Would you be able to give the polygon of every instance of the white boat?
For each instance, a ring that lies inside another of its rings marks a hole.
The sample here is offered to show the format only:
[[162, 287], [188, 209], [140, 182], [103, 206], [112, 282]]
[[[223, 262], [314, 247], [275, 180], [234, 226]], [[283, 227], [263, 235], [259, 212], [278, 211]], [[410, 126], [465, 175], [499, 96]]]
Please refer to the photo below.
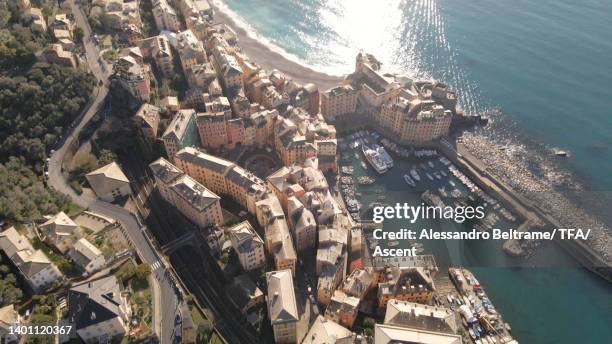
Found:
[[361, 165], [364, 170], [367, 170], [367, 166], [365, 162], [363, 161], [361, 161]]
[[364, 144], [362, 147], [362, 151], [367, 161], [374, 169], [377, 173], [382, 174], [388, 171], [388, 165], [383, 156], [376, 150]]
[[416, 185], [414, 181], [412, 180], [408, 174], [404, 174], [404, 179], [407, 184], [413, 187], [417, 186]]
[[434, 168], [434, 165], [432, 161], [428, 161], [428, 164], [430, 168]]
[[434, 172], [434, 177], [439, 180], [441, 179], [441, 175], [437, 172]]
[[409, 246], [412, 246], [410, 247], [415, 249], [415, 253], [420, 254], [422, 254], [424, 252], [424, 248], [423, 244], [419, 243], [413, 243], [413, 244]]
[[393, 247], [399, 245], [399, 241], [390, 241], [389, 243], [388, 241], [388, 246]]
[[449, 183], [452, 187], [456, 187], [456, 184], [451, 180], [449, 180]]
[[439, 172], [443, 175], [441, 176], [447, 177], [448, 176], [446, 172], [445, 171], [441, 171]]
[[418, 182], [421, 179], [417, 171], [414, 168], [410, 170], [410, 174], [414, 180]]
[[382, 158], [384, 162], [385, 162], [387, 166], [387, 170], [391, 169], [394, 165], [394, 162], [392, 158], [385, 149], [385, 148], [376, 144], [373, 144], [372, 147]]
[[432, 181], [435, 179], [428, 173], [426, 173], [426, 175], [428, 178], [429, 179]]

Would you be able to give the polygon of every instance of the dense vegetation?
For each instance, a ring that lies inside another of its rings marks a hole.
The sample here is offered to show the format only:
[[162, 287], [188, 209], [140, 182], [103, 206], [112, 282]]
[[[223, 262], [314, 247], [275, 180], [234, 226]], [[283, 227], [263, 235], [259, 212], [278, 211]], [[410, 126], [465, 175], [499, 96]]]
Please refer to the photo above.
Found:
[[[16, 1], [10, 1], [6, 2], [0, 0], [0, 69], [5, 70], [26, 68], [36, 61], [35, 53], [44, 47], [48, 41], [48, 36], [45, 34], [34, 34], [28, 27], [24, 27], [20, 20], [21, 13], [17, 7]], [[49, 5], [45, 3], [43, 7], [43, 14], [50, 12]]]
[[11, 157], [8, 161], [0, 165], [0, 219], [6, 218], [15, 221], [20, 221], [37, 219], [41, 219], [43, 215], [56, 213], [66, 205], [67, 201], [66, 197], [51, 191], [45, 187], [43, 183], [33, 171], [29, 167], [25, 165], [22, 158]]
[[46, 150], [57, 141], [62, 132], [77, 116], [87, 101], [94, 87], [94, 78], [89, 74], [55, 65], [35, 64], [24, 76], [0, 76], [0, 156], [5, 158], [11, 156], [23, 156], [28, 164], [32, 165], [44, 160]]
[[[42, 215], [55, 213], [68, 204], [66, 198], [46, 188], [42, 180], [43, 165], [47, 154], [58, 141], [65, 130], [77, 117], [89, 98], [95, 83], [95, 78], [82, 70], [75, 70], [59, 66], [37, 63], [35, 53], [41, 50], [50, 40], [46, 33], [35, 33], [21, 23], [19, 12], [14, 1], [0, 1], [0, 220], [19, 221], [40, 219]], [[51, 14], [56, 3], [52, 1], [40, 0], [31, 2], [43, 9], [43, 15], [47, 16]]]
[[10, 267], [2, 260], [2, 256], [0, 256], [0, 307], [20, 301], [23, 295], [22, 290], [18, 288], [17, 283], [16, 277], [11, 271]]

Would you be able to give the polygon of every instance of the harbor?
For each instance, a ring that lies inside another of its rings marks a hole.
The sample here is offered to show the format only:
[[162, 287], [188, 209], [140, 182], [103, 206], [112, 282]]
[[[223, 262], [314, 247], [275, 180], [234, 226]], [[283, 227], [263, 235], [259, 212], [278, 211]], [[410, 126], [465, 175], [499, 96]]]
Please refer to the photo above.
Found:
[[[371, 178], [376, 181], [366, 185], [355, 183], [349, 187], [342, 187], [341, 193], [346, 203], [347, 197], [355, 205], [353, 218], [360, 220], [366, 234], [368, 229], [379, 228], [394, 230], [408, 226], [401, 220], [386, 220], [382, 225], [371, 223], [371, 208], [377, 205], [390, 205], [407, 202], [414, 205], [425, 204], [422, 195], [427, 190], [451, 206], [462, 201], [468, 203], [476, 199], [472, 190], [485, 196], [477, 201], [486, 202], [487, 216], [479, 223], [458, 224], [453, 221], [444, 221], [421, 219], [412, 225], [413, 229], [425, 228], [453, 231], [471, 225], [475, 228], [519, 228], [524, 221], [522, 216], [473, 177], [458, 160], [453, 161], [437, 147], [411, 150], [395, 144], [372, 129], [359, 129], [340, 136], [340, 168], [348, 167], [354, 180], [364, 176]], [[547, 327], [556, 323], [545, 308], [530, 308], [529, 315], [512, 300], [522, 300], [521, 303], [545, 303], [559, 314], [571, 313], [577, 301], [575, 292], [588, 280], [590, 294], [605, 298], [609, 293], [607, 283], [581, 268], [580, 264], [554, 243], [547, 242], [534, 248], [528, 255], [516, 256], [504, 250], [502, 241], [487, 241], [429, 240], [421, 242], [402, 241], [387, 243], [394, 248], [409, 248], [416, 245], [420, 254], [433, 254], [441, 270], [457, 266], [468, 267], [487, 288], [489, 297], [513, 327], [514, 338], [521, 342], [532, 342], [535, 338], [530, 331], [532, 324], [524, 322], [526, 318], [539, 317]], [[394, 160], [394, 167], [381, 175], [368, 165], [359, 148], [361, 142], [383, 145]], [[514, 287], [517, 281], [529, 286], [528, 290]], [[589, 305], [588, 297], [583, 293], [577, 298]], [[606, 316], [600, 312], [597, 322], [605, 322]], [[418, 182], [412, 175], [413, 168], [420, 178]], [[409, 176], [415, 186], [409, 184], [405, 175]], [[570, 317], [563, 317], [561, 321], [565, 324]], [[434, 176], [436, 172], [440, 175], [440, 180]], [[556, 291], [550, 292], [553, 284]], [[470, 155], [462, 158], [470, 160]], [[427, 177], [428, 172], [434, 180]], [[355, 133], [361, 131], [358, 138]]]
[[[485, 192], [456, 167], [450, 160], [441, 155], [434, 149], [411, 150], [403, 148], [373, 131], [360, 130], [346, 136], [340, 141], [342, 172], [340, 191], [354, 220], [369, 220], [372, 209], [377, 206], [391, 205], [405, 198], [417, 205], [421, 203], [443, 207], [448, 206], [456, 207], [471, 204], [479, 204], [486, 208], [487, 216], [481, 221], [472, 225], [482, 232], [497, 226], [510, 228], [519, 224], [519, 216]], [[438, 223], [433, 226], [450, 229], [457, 225], [456, 223]], [[419, 225], [425, 225], [424, 221], [419, 220]]]
[[511, 337], [511, 325], [503, 320], [502, 315], [498, 312], [485, 291], [484, 287], [470, 270], [462, 268], [448, 268], [448, 277], [455, 289], [444, 294], [438, 293], [436, 301], [449, 307], [453, 310], [457, 310], [460, 315], [461, 321], [464, 328], [467, 332], [472, 342], [476, 344], [494, 344], [499, 343], [518, 344], [518, 342]]

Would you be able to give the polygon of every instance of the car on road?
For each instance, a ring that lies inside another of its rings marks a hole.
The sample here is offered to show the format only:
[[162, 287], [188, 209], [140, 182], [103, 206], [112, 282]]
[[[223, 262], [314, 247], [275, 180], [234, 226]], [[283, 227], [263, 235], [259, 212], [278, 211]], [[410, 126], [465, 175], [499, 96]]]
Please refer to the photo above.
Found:
[[178, 325], [180, 325], [182, 323], [182, 319], [180, 314], [176, 314], [175, 319], [175, 326]]

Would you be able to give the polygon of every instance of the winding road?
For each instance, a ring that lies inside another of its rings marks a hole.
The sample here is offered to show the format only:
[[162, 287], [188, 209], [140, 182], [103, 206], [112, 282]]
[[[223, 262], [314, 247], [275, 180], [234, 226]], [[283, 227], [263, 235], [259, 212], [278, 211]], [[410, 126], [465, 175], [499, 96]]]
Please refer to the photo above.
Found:
[[83, 208], [114, 218], [119, 221], [124, 229], [124, 233], [144, 263], [151, 267], [153, 278], [152, 295], [152, 301], [154, 312], [153, 320], [155, 331], [159, 337], [159, 343], [172, 343], [175, 315], [178, 309], [179, 302], [175, 291], [175, 283], [168, 275], [151, 243], [146, 236], [135, 214], [125, 209], [106, 202], [98, 201], [92, 193], [86, 192], [79, 195], [70, 186], [63, 170], [63, 165], [68, 153], [79, 145], [78, 139], [81, 132], [97, 112], [102, 109], [109, 90], [109, 73], [111, 69], [101, 57], [100, 51], [92, 39], [92, 32], [88, 22], [86, 16], [74, 0], [66, 0], [71, 8], [77, 26], [83, 30], [83, 42], [85, 50], [85, 57], [91, 71], [98, 81], [93, 97], [76, 120], [69, 133], [60, 141], [59, 145], [49, 157], [47, 184], [57, 191], [70, 197], [72, 202]]

